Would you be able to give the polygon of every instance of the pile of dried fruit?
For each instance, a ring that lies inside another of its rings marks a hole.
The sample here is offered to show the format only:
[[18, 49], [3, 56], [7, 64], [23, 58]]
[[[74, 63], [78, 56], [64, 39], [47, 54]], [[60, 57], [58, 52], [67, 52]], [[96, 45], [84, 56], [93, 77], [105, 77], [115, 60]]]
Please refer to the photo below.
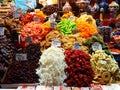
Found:
[[90, 85], [92, 82], [94, 75], [93, 70], [92, 72], [92, 67], [90, 65], [90, 56], [84, 52], [80, 50], [67, 50], [69, 51], [65, 51], [65, 60], [68, 66], [69, 67], [65, 68], [65, 72], [67, 76], [67, 77], [64, 82], [68, 85], [67, 86], [81, 87], [85, 87]]
[[30, 62], [31, 64], [32, 62], [32, 66], [33, 65], [37, 68], [39, 65], [38, 64], [40, 57], [42, 53], [40, 51], [40, 45], [38, 44], [31, 44], [27, 46], [25, 51], [27, 54], [27, 58]]
[[110, 84], [112, 82], [113, 78], [114, 77], [116, 72], [119, 68], [117, 63], [111, 56], [106, 54], [104, 51], [105, 50], [98, 50], [93, 54], [92, 55], [90, 60], [91, 64], [91, 65], [95, 75], [94, 78], [94, 82], [93, 80], [94, 83], [103, 84]]
[[62, 48], [64, 48], [66, 50], [72, 49], [73, 46], [75, 42], [78, 42], [81, 46], [81, 50], [86, 51], [84, 52], [88, 53], [88, 48], [84, 45], [86, 41], [86, 39], [81, 37], [80, 38], [80, 34], [73, 34], [75, 35], [71, 35], [63, 36], [63, 38], [61, 40], [62, 44]]
[[69, 19], [72, 15], [73, 16], [75, 15], [71, 12], [70, 12], [63, 14], [61, 18], [61, 20], [65, 19]]
[[102, 48], [102, 50], [106, 51], [104, 52], [112, 56], [111, 52], [109, 48], [105, 42], [104, 42], [102, 37], [98, 34], [97, 34], [95, 35], [94, 35], [91, 37], [87, 39], [86, 38], [86, 42], [85, 45], [89, 48], [89, 52], [91, 55], [93, 51], [94, 52], [92, 48], [92, 44], [96, 43], [94, 42], [99, 42], [101, 44]]
[[18, 20], [20, 19], [14, 19], [6, 18], [4, 19], [0, 19], [0, 27], [4, 27], [5, 31], [5, 36], [6, 34], [7, 38], [10, 38], [13, 43], [17, 40], [18, 37], [18, 33], [22, 28], [23, 27], [21, 21]]
[[42, 11], [36, 11], [36, 13], [34, 14], [26, 13], [25, 15], [21, 16], [21, 19], [20, 19], [23, 25], [24, 25], [33, 21], [35, 21], [35, 17], [38, 17], [39, 21], [39, 22], [43, 22], [46, 16], [44, 15]]
[[2, 83], [14, 84], [15, 83], [37, 83], [39, 82], [38, 78], [39, 79], [38, 75], [36, 73], [36, 68], [38, 68], [39, 64], [38, 64], [40, 56], [41, 56], [40, 47], [40, 45], [38, 44], [31, 44], [26, 47], [27, 48], [21, 49], [21, 48], [17, 50], [18, 55], [19, 53], [23, 53], [27, 54], [27, 59], [26, 61], [22, 61], [18, 62], [20, 61], [15, 61], [12, 63], [8, 69], [8, 71], [6, 76]]
[[80, 38], [80, 34], [77, 34], [64, 36], [57, 30], [53, 30], [51, 31], [46, 35], [45, 40], [44, 40], [41, 42], [40, 43], [42, 52], [43, 50], [49, 48], [51, 46], [52, 40], [57, 39], [61, 42], [61, 47], [65, 49], [65, 50], [72, 49], [74, 43], [77, 42], [81, 45], [81, 50], [86, 51], [84, 52], [88, 53], [88, 49], [84, 44], [86, 43], [86, 39], [81, 37]]
[[97, 29], [93, 26], [87, 22], [83, 21], [79, 21], [79, 19], [76, 20], [77, 26], [78, 31], [79, 30], [81, 37], [85, 38], [89, 38], [90, 37], [94, 34], [98, 33]]
[[46, 35], [45, 40], [44, 39], [41, 43], [40, 41], [41, 49], [42, 50], [46, 49], [51, 46], [51, 44], [52, 40], [57, 39], [61, 40], [62, 38], [62, 34], [57, 30], [53, 30], [51, 31]]
[[60, 20], [62, 21], [58, 23], [57, 26], [62, 34], [64, 35], [68, 35], [73, 33], [72, 32], [75, 28], [76, 30], [77, 25], [76, 24], [73, 20], [66, 19], [62, 19], [64, 20]]
[[20, 32], [21, 32], [21, 38], [22, 42], [25, 42], [26, 37], [30, 37], [32, 41], [32, 43], [40, 43], [40, 42], [47, 34], [50, 30], [50, 23], [48, 22], [42, 23], [44, 24], [37, 22], [33, 22], [26, 24]]
[[30, 14], [29, 13], [25, 14], [25, 15], [21, 17], [21, 21], [23, 25], [24, 25], [33, 21], [34, 15], [35, 14]]
[[96, 21], [92, 16], [85, 13], [86, 14], [82, 14], [79, 18], [76, 19], [80, 21], [79, 22], [83, 21], [87, 22], [96, 28], [97, 28], [96, 23]]
[[39, 75], [40, 79], [40, 84], [43, 85], [51, 86], [56, 85], [61, 85], [65, 84], [63, 83], [65, 78], [66, 78], [66, 77], [64, 70], [65, 66], [66, 68], [66, 64], [64, 60], [64, 53], [63, 49], [54, 47], [53, 46], [49, 48], [44, 51], [43, 52], [39, 61], [40, 66], [37, 70], [37, 74]]
[[5, 83], [10, 84], [25, 83], [38, 83], [39, 81], [38, 80], [39, 78], [36, 74], [35, 68], [33, 64], [26, 61], [24, 62], [13, 62], [8, 70], [8, 71], [4, 80], [2, 83], [7, 84]]
[[0, 36], [0, 81], [2, 79], [2, 75], [3, 76], [6, 69], [12, 62], [13, 58], [15, 54], [16, 50], [15, 46], [11, 43], [10, 42], [6, 37], [5, 34], [4, 36]]
[[54, 12], [58, 12], [59, 10], [58, 6], [54, 5], [46, 5], [43, 9], [44, 14], [48, 15], [48, 16], [54, 13]]

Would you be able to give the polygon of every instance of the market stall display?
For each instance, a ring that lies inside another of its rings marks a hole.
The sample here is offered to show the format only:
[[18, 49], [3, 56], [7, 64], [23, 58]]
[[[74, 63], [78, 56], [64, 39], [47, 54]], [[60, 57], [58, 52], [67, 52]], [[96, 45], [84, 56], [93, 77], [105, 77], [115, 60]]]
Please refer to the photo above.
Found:
[[[42, 87], [35, 88], [39, 90], [40, 88], [45, 89], [50, 89], [72, 90], [77, 89], [75, 90], [83, 89], [84, 86], [86, 89], [92, 89], [97, 87], [101, 89], [106, 85], [111, 85], [114, 83], [120, 84], [120, 68], [119, 70], [120, 62], [120, 42], [119, 17], [113, 18], [114, 15], [112, 6], [109, 6], [109, 11], [104, 11], [106, 8], [101, 3], [108, 3], [101, 1], [99, 10], [96, 4], [99, 4], [99, 2], [95, 0], [95, 3], [93, 3], [93, 0], [89, 1], [90, 0], [77, 0], [76, 4], [80, 10], [79, 11], [79, 16], [73, 15], [77, 12], [75, 7], [71, 2], [74, 2], [75, 6], [75, 0], [71, 1], [69, 0], [69, 5], [64, 3], [61, 0], [58, 5], [46, 5], [41, 9], [28, 9], [34, 11], [30, 12], [21, 12], [21, 10], [13, 6], [11, 7], [11, 11], [4, 16], [6, 17], [0, 17], [0, 84], [8, 85], [16, 85], [14, 84], [20, 85], [20, 83], [26, 85], [26, 83], [37, 85], [42, 85]], [[62, 9], [61, 4], [65, 5], [62, 12]], [[92, 16], [96, 13], [100, 13], [100, 15]], [[97, 18], [100, 22], [96, 22]], [[118, 4], [116, 8], [118, 11]], [[92, 6], [92, 9], [88, 8]], [[72, 11], [71, 8], [74, 10], [76, 11]], [[105, 17], [107, 13], [107, 18]], [[98, 10], [97, 12], [94, 10]], [[82, 6], [80, 5], [85, 4]]]

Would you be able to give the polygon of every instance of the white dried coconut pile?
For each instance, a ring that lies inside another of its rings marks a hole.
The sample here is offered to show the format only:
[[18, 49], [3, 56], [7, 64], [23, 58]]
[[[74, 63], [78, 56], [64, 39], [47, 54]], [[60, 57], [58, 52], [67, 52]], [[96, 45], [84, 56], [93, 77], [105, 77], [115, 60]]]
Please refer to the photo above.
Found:
[[56, 85], [64, 85], [64, 82], [63, 84], [65, 77], [66, 79], [66, 77], [64, 70], [65, 66], [66, 68], [66, 64], [64, 60], [65, 56], [64, 55], [64, 50], [60, 48], [55, 47], [51, 47], [46, 50], [42, 52], [44, 53], [42, 54], [40, 59], [39, 61], [40, 67], [38, 68], [36, 73], [39, 75], [40, 79], [40, 81], [39, 79], [41, 85], [45, 85], [49, 86]]

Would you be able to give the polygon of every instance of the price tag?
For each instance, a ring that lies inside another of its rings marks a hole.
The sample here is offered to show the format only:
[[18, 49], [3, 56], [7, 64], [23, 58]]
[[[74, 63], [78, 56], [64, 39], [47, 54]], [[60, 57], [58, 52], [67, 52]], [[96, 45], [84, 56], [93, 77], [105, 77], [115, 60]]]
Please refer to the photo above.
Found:
[[27, 54], [16, 54], [16, 61], [23, 61], [27, 60]]
[[90, 88], [88, 87], [81, 87], [80, 90], [90, 90]]
[[39, 22], [40, 21], [40, 17], [36, 16], [34, 16], [34, 21], [38, 21]]
[[33, 12], [30, 12], [31, 15], [32, 13], [32, 15], [37, 13]]
[[25, 39], [25, 42], [30, 43], [32, 43], [32, 41], [31, 37], [27, 36]]
[[75, 30], [72, 30], [73, 35], [74, 34], [77, 34], [79, 32], [76, 28]]
[[15, 90], [36, 90], [35, 87], [36, 86], [17, 86], [19, 87]]
[[69, 19], [71, 20], [75, 20], [75, 17], [74, 16], [70, 16]]
[[77, 42], [75, 42], [73, 46], [73, 49], [78, 50], [82, 49], [81, 48], [81, 45]]
[[57, 39], [54, 39], [52, 42], [52, 46], [59, 47], [61, 46], [61, 42]]
[[4, 27], [0, 27], [0, 35], [4, 35]]
[[55, 22], [51, 22], [50, 25], [51, 28], [56, 28], [56, 26]]
[[92, 47], [93, 51], [102, 50], [102, 45], [98, 42], [94, 42], [96, 43], [92, 44]]
[[18, 43], [20, 43], [21, 39], [21, 35], [18, 35]]
[[18, 9], [14, 11], [13, 16], [15, 18], [19, 18], [20, 16], [21, 11], [22, 13], [21, 9]]

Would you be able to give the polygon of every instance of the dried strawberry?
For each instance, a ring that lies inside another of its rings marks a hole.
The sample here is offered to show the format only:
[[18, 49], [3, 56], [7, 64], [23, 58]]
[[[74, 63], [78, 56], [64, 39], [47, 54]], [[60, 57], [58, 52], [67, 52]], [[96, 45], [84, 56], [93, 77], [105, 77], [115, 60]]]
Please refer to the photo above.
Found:
[[68, 66], [68, 67], [65, 68], [65, 71], [67, 75], [67, 77], [64, 82], [68, 85], [66, 86], [71, 86], [80, 87], [89, 86], [91, 83], [94, 75], [92, 69], [90, 65], [90, 56], [84, 52], [80, 50], [68, 50], [64, 52], [65, 56], [65, 60]]

